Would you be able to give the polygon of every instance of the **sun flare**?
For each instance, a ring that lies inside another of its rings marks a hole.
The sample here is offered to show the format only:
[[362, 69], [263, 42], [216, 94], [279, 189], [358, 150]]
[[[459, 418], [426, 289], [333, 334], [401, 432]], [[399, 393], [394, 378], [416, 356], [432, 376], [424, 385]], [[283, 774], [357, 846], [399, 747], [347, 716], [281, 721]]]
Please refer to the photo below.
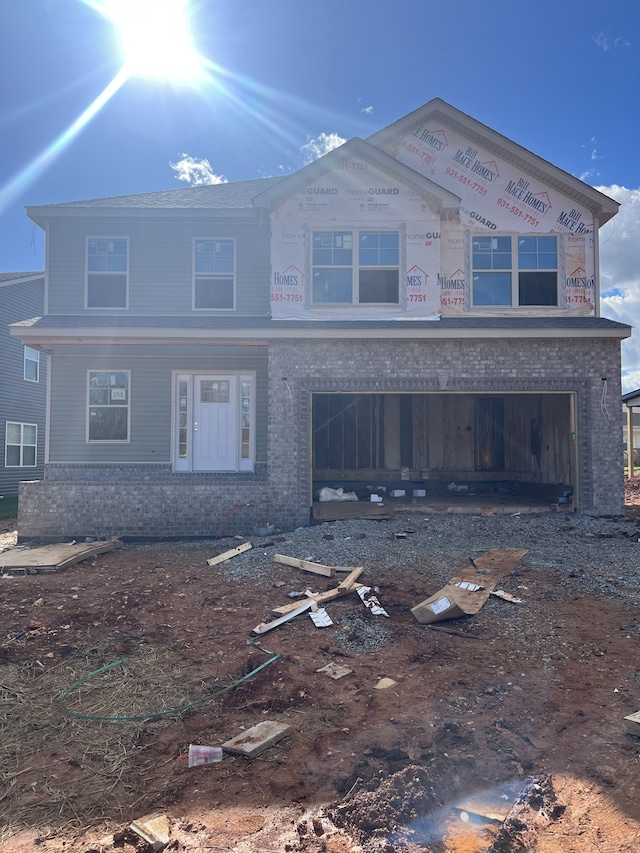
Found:
[[137, 76], [166, 80], [170, 82], [193, 82], [203, 75], [205, 61], [194, 45], [189, 28], [188, 0], [85, 0], [113, 23], [117, 30], [123, 58], [124, 69], [128, 76]]

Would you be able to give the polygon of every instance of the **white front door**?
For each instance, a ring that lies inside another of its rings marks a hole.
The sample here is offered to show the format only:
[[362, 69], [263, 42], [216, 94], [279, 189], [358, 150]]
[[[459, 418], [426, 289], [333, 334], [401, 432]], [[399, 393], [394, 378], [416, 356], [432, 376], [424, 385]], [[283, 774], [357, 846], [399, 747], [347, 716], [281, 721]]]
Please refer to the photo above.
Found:
[[238, 469], [238, 427], [237, 376], [211, 375], [196, 375], [194, 386], [193, 433], [193, 471], [234, 471]]

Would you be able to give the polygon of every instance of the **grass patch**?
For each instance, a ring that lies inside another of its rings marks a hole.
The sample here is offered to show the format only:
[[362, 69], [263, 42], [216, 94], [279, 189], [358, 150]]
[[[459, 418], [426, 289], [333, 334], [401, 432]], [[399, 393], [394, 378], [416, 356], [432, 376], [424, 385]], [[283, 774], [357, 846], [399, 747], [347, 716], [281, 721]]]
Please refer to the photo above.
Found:
[[5, 519], [17, 517], [18, 511], [18, 496], [4, 496], [0, 501], [0, 519]]

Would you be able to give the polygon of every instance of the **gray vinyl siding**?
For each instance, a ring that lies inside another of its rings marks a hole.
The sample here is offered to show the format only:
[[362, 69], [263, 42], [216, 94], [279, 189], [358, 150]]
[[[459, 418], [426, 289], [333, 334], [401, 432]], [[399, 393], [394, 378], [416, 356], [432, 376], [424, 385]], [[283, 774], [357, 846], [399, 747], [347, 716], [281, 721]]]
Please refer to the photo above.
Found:
[[[0, 495], [17, 496], [19, 481], [41, 479], [44, 471], [47, 356], [40, 354], [39, 382], [24, 381], [24, 346], [20, 340], [10, 336], [8, 325], [43, 314], [44, 282], [41, 278], [35, 281], [19, 282], [0, 286], [0, 363], [1, 367], [0, 392]], [[6, 422], [37, 424], [37, 440], [36, 467], [5, 467]]]
[[[85, 312], [86, 237], [129, 237], [129, 307], [125, 311], [130, 314], [186, 315], [192, 313], [193, 259], [193, 238], [230, 238], [236, 241], [236, 309], [234, 314], [265, 315], [269, 313], [269, 228], [255, 219], [231, 219], [224, 221], [186, 216], [151, 218], [67, 218], [51, 221], [48, 240], [49, 263], [48, 314], [80, 314]], [[91, 309], [86, 314], [121, 313], [122, 309], [117, 310]], [[225, 314], [230, 312], [198, 312], [202, 313]]]
[[[180, 358], [87, 356], [58, 356], [52, 361], [49, 462], [54, 463], [156, 463], [169, 464], [171, 459], [172, 397], [172, 372], [204, 371], [213, 373], [236, 372], [256, 372], [256, 460], [263, 463], [266, 458], [267, 434], [267, 358]], [[87, 370], [130, 370], [130, 441], [102, 444], [86, 442], [87, 392]]]

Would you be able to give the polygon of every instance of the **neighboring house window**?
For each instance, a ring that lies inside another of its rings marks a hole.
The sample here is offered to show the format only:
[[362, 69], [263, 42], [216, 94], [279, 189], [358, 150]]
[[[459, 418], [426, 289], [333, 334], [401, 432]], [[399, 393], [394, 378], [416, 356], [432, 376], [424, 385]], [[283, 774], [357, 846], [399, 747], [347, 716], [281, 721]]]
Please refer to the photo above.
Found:
[[193, 373], [175, 375], [174, 398], [174, 467], [176, 471], [193, 472], [253, 471], [255, 455], [255, 374], [205, 374]]
[[317, 304], [399, 304], [399, 231], [362, 231], [314, 231], [312, 237], [312, 301]]
[[88, 371], [88, 412], [87, 441], [92, 442], [129, 442], [129, 401], [130, 373], [126, 371]]
[[28, 381], [37, 382], [39, 381], [39, 351], [25, 345], [24, 350], [24, 379]]
[[106, 238], [89, 238], [87, 246], [87, 295], [86, 302], [87, 308], [127, 308], [127, 274], [128, 266], [127, 239], [123, 238], [116, 239]]
[[517, 236], [477, 235], [472, 237], [473, 306], [558, 306], [558, 249], [556, 236]]
[[35, 467], [37, 454], [37, 424], [7, 422], [5, 434], [5, 467]]
[[194, 244], [194, 292], [193, 303], [195, 309], [233, 309], [235, 292], [235, 250], [234, 239], [195, 239]]

